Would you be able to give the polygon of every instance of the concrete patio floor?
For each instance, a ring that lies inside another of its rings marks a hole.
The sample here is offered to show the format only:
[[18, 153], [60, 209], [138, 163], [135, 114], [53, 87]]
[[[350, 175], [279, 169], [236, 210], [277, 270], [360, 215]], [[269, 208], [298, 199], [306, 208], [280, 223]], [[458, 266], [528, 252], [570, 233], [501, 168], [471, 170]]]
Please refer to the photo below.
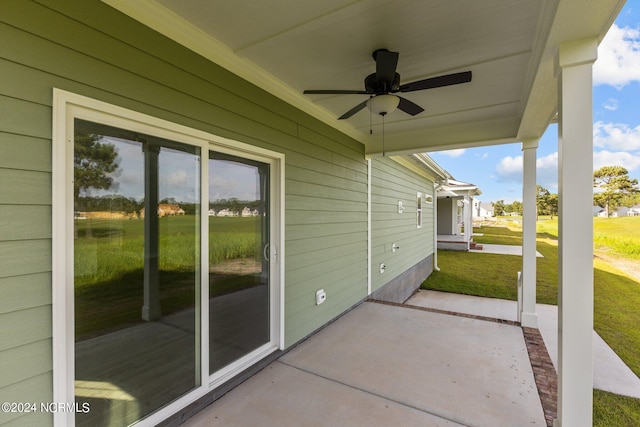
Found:
[[[517, 303], [513, 301], [456, 294], [427, 290], [421, 290], [408, 300], [407, 304], [434, 309], [475, 315], [515, 321], [517, 316]], [[640, 379], [617, 355], [594, 330], [593, 337], [594, 388], [622, 395], [640, 399]], [[558, 334], [557, 325], [558, 310], [557, 306], [542, 304], [537, 304], [536, 308], [538, 315], [538, 326], [554, 366], [557, 371], [557, 356], [558, 352], [557, 339]]]
[[207, 426], [390, 426], [546, 426], [545, 420], [521, 327], [371, 302], [365, 302], [287, 353], [185, 423], [186, 427]]

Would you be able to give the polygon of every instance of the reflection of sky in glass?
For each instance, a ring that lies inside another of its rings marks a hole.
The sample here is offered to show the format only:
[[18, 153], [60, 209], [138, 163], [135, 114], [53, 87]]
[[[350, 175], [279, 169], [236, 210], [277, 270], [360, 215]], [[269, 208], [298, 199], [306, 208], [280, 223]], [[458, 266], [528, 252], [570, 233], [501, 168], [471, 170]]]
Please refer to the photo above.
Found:
[[[159, 200], [172, 198], [179, 202], [195, 202], [199, 201], [198, 187], [199, 171], [198, 156], [163, 147], [159, 157]], [[114, 144], [118, 154], [117, 160], [120, 167], [110, 175], [113, 179], [113, 183], [110, 189], [106, 190], [89, 189], [90, 196], [100, 196], [116, 194], [139, 201], [144, 199], [144, 156], [141, 143], [112, 137], [103, 137], [102, 143]], [[210, 160], [209, 185], [209, 196], [211, 201], [234, 198], [251, 201], [260, 199], [258, 170], [253, 166], [238, 163], [219, 160]]]
[[199, 156], [162, 147], [159, 158], [159, 199], [172, 198], [179, 202], [195, 202], [199, 201], [199, 167], [198, 160]]
[[255, 166], [245, 165], [241, 163], [219, 160], [209, 160], [209, 197], [211, 201], [234, 198], [245, 201], [252, 201], [260, 199], [259, 177], [258, 170]]

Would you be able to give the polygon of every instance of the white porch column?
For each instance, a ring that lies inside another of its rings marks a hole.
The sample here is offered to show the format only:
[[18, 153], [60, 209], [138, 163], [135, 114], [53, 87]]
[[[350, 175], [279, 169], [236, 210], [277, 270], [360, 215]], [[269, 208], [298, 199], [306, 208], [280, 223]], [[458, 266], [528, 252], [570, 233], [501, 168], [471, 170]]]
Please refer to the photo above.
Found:
[[559, 264], [558, 371], [558, 418], [555, 425], [559, 427], [592, 427], [593, 400], [592, 395], [593, 382], [592, 363], [593, 291], [593, 223], [592, 217], [593, 177], [592, 67], [597, 55], [597, 40], [593, 38], [566, 43], [560, 46], [558, 55], [559, 113], [558, 131], [559, 136]]
[[472, 234], [472, 199], [469, 194], [465, 194], [464, 197], [463, 213], [464, 235], [464, 239], [467, 246], [467, 251], [470, 247], [470, 242]]
[[521, 324], [526, 327], [537, 328], [538, 322], [536, 310], [536, 219], [537, 215], [536, 202], [536, 156], [539, 139], [524, 139], [522, 143], [523, 159], [523, 241], [522, 274], [523, 282]]

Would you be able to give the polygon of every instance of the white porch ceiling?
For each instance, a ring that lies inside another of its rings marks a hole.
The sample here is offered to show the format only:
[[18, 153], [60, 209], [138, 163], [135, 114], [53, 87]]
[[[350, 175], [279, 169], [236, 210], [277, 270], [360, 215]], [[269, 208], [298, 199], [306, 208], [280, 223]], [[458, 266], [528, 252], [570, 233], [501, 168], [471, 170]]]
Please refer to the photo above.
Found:
[[456, 0], [326, 0], [322, 1], [258, 0], [102, 0], [129, 15], [362, 142], [370, 155], [382, 152], [381, 118], [373, 115], [373, 135], [369, 135], [370, 117], [367, 108], [346, 120], [337, 121], [339, 116], [366, 99], [366, 95], [302, 95], [304, 89], [343, 89], [364, 90], [364, 77], [376, 71], [371, 52], [382, 47], [400, 53], [397, 71], [405, 83], [445, 74], [471, 70], [474, 78], [470, 83], [402, 94], [408, 99], [423, 107], [425, 111], [413, 117], [397, 110], [385, 117], [385, 147], [388, 154], [408, 153], [513, 142], [541, 136], [557, 111], [554, 62], [559, 43], [595, 37], [601, 40], [623, 5], [624, 0]]

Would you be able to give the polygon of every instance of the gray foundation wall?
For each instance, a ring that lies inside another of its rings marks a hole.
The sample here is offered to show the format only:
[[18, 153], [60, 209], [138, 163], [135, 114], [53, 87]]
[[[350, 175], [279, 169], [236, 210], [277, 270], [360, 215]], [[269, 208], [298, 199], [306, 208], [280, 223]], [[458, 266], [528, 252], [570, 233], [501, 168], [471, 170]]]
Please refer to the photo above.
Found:
[[371, 294], [371, 298], [388, 302], [403, 303], [419, 288], [422, 283], [433, 271], [433, 254], [427, 257], [414, 266], [400, 275], [393, 279], [388, 283]]

